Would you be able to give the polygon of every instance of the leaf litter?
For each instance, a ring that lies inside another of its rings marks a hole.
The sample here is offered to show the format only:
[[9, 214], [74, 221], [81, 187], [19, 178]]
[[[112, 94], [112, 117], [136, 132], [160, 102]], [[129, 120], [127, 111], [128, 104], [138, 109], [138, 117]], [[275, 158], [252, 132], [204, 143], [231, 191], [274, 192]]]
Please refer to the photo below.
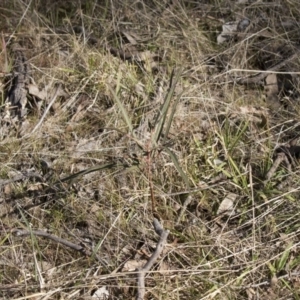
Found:
[[[14, 110], [10, 104], [0, 112], [2, 159], [1, 189], [2, 232], [10, 236], [5, 242], [5, 259], [21, 265], [18, 271], [2, 263], [4, 278], [2, 296], [7, 298], [22, 297], [22, 290], [32, 294], [42, 291], [58, 297], [114, 297], [133, 298], [139, 292], [134, 271], [144, 266], [155, 251], [157, 236], [153, 235], [151, 223], [156, 217], [171, 231], [163, 251], [146, 278], [146, 296], [159, 299], [167, 293], [169, 299], [188, 298], [255, 299], [258, 294], [276, 297], [294, 297], [299, 269], [294, 253], [297, 253], [298, 169], [297, 127], [298, 97], [298, 38], [294, 14], [299, 14], [294, 2], [278, 5], [280, 0], [268, 5], [247, 1], [226, 1], [222, 4], [204, 1], [203, 6], [178, 2], [166, 8], [161, 4], [154, 7], [144, 5], [142, 10], [119, 3], [125, 10], [112, 7], [107, 10], [98, 3], [97, 8], [104, 11], [100, 24], [83, 9], [56, 24], [50, 24], [48, 12], [33, 1], [37, 10], [29, 11], [20, 5], [11, 19], [18, 30], [8, 30], [8, 24], [2, 28], [6, 35], [15, 35], [26, 52], [26, 61], [30, 66], [29, 82], [19, 90], [26, 91], [26, 101], [21, 103], [15, 116], [6, 113]], [[12, 69], [9, 81], [3, 81], [3, 93], [9, 93], [10, 87], [18, 73]], [[289, 251], [276, 247], [279, 237], [284, 236], [291, 242]], [[4, 40], [1, 62], [10, 59]], [[52, 271], [49, 277], [39, 264], [47, 262]], [[20, 226], [29, 234], [21, 239], [16, 234]], [[214, 67], [205, 75], [207, 56]], [[24, 34], [29, 27], [40, 31], [37, 35]], [[74, 250], [63, 247], [73, 240]], [[30, 264], [32, 255], [38, 260], [35, 266]], [[2, 71], [8, 72], [6, 62]], [[65, 243], [57, 245], [60, 237]], [[36, 265], [39, 277], [34, 276]], [[19, 20], [25, 21], [18, 27]]]

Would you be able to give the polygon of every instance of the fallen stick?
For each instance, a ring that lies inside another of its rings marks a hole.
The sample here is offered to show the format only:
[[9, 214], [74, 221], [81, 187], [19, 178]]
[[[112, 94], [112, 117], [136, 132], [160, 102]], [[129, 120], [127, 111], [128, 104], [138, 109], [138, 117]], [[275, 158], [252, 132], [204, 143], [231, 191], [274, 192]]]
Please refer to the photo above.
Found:
[[265, 77], [269, 74], [277, 71], [282, 67], [292, 60], [293, 60], [299, 56], [299, 50], [297, 50], [296, 53], [292, 54], [292, 55], [285, 59], [281, 62], [260, 73], [259, 74], [252, 77], [248, 77], [239, 79], [237, 82], [237, 83], [242, 84], [252, 84], [257, 83], [265, 79]]
[[160, 238], [158, 242], [155, 250], [152, 255], [149, 259], [147, 263], [141, 268], [137, 268], [138, 274], [138, 289], [137, 300], [144, 300], [145, 290], [145, 276], [146, 274], [151, 268], [154, 264], [161, 253], [165, 244], [166, 244], [168, 233], [169, 235], [169, 230], [164, 230], [162, 226], [156, 218], [154, 218], [153, 224], [155, 232], [160, 236]]
[[90, 256], [95, 255], [96, 259], [105, 266], [107, 266], [107, 262], [99, 257], [92, 249], [89, 249], [83, 245], [81, 245], [75, 244], [67, 240], [61, 238], [57, 236], [51, 234], [45, 231], [37, 230], [16, 229], [12, 229], [9, 231], [19, 237], [22, 236], [28, 236], [32, 235], [47, 238], [65, 246], [80, 252], [86, 256]]

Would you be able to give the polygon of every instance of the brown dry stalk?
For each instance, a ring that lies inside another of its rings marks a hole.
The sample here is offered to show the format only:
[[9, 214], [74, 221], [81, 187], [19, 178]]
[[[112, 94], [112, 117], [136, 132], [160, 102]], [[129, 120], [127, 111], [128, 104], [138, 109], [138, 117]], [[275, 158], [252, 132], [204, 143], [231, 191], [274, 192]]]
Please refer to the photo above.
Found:
[[151, 152], [148, 152], [147, 158], [148, 170], [148, 178], [150, 190], [151, 200], [152, 212], [153, 216], [155, 212], [155, 206], [156, 208], [155, 202], [154, 193], [152, 177], [151, 164]]

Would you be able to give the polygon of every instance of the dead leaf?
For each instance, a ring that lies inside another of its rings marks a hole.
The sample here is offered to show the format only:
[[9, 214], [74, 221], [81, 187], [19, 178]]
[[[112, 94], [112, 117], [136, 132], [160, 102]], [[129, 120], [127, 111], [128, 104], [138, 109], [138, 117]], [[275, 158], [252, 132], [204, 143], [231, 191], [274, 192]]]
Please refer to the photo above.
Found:
[[231, 193], [229, 193], [223, 200], [220, 205], [217, 212], [217, 215], [223, 214], [224, 215], [231, 215], [235, 213], [234, 210], [234, 203], [237, 197], [237, 194]]
[[45, 100], [47, 97], [47, 93], [45, 89], [44, 88], [41, 92], [39, 89], [37, 86], [38, 85], [33, 84], [29, 84], [28, 86], [28, 90], [29, 94], [38, 98], [41, 100]]
[[50, 263], [46, 261], [43, 260], [38, 262], [39, 266], [43, 273], [44, 271], [46, 275], [48, 280], [52, 278], [52, 277], [55, 273], [55, 271], [57, 271], [56, 267], [55, 267]]
[[7, 184], [4, 186], [4, 190], [3, 191], [5, 195], [10, 195], [12, 191], [12, 189], [11, 184]]
[[124, 268], [123, 266], [122, 272], [128, 272], [133, 271], [139, 268], [142, 268], [147, 262], [147, 260], [129, 260], [124, 264]]
[[222, 30], [221, 34], [218, 35], [217, 39], [217, 43], [220, 44], [221, 44], [230, 40], [237, 31], [237, 28], [238, 22], [227, 22], [222, 26]]
[[273, 290], [276, 286], [278, 282], [278, 279], [276, 275], [274, 274], [271, 279], [270, 285]]
[[279, 90], [278, 86], [277, 75], [275, 74], [269, 74], [265, 79], [265, 87], [264, 87], [268, 103], [272, 108], [278, 108], [280, 107], [280, 103], [278, 97]]
[[158, 269], [160, 271], [164, 271], [164, 274], [168, 273], [166, 271], [172, 270], [171, 269], [170, 265], [166, 262], [165, 261], [161, 261], [159, 264]]
[[37, 184], [32, 184], [28, 187], [27, 191], [32, 191], [30, 192], [38, 191], [42, 191], [44, 189], [45, 185], [46, 184], [40, 183], [35, 183]]
[[122, 31], [122, 34], [126, 37], [130, 44], [135, 45], [139, 44], [138, 43], [137, 41], [138, 37], [137, 35], [128, 31]]
[[106, 287], [107, 286], [101, 286], [103, 287], [99, 288], [93, 293], [92, 298], [95, 299], [102, 300], [109, 299], [110, 294], [109, 293], [109, 292]]

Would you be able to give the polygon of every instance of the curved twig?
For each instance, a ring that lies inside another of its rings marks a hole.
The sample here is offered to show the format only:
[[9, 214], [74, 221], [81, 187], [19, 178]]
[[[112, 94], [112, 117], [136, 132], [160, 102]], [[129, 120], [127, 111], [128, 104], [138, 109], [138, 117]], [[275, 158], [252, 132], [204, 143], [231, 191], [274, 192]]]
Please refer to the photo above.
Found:
[[154, 264], [162, 251], [164, 246], [166, 243], [169, 232], [169, 230], [164, 230], [162, 226], [156, 218], [154, 218], [153, 224], [155, 232], [160, 236], [160, 238], [158, 242], [155, 250], [147, 262], [143, 267], [138, 269], [138, 289], [137, 300], [142, 300], [144, 299], [145, 291], [145, 276], [146, 274], [151, 268]]

